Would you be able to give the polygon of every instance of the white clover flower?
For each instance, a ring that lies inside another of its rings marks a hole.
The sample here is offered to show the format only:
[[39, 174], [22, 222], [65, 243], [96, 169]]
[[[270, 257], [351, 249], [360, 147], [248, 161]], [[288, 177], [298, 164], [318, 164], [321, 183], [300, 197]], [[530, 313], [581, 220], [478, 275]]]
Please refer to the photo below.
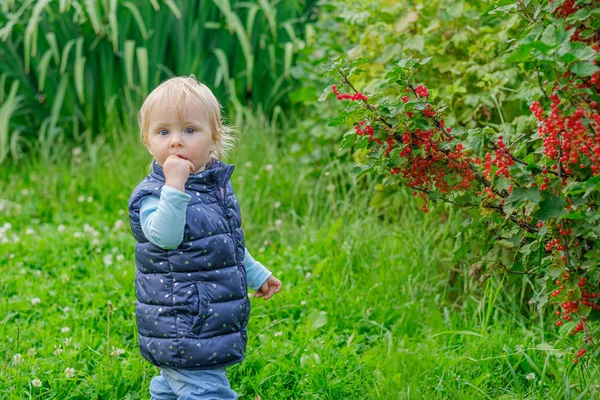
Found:
[[83, 234], [80, 232], [76, 232], [72, 235], [76, 238], [80, 238], [83, 237]]
[[244, 165], [246, 168], [250, 168], [252, 166], [252, 162], [251, 161], [247, 161]]
[[53, 353], [53, 354], [57, 356], [61, 354], [63, 350], [62, 349], [60, 346], [56, 346], [55, 344], [55, 349]]
[[272, 172], [274, 168], [272, 164], [268, 164], [266, 165], [265, 166], [265, 170], [268, 172]]
[[27, 196], [29, 194], [29, 190], [26, 188], [21, 190], [21, 194], [24, 196]]
[[87, 198], [87, 202], [89, 203], [93, 202], [93, 198], [92, 196], [88, 196]]
[[282, 202], [278, 201], [274, 203], [274, 208], [279, 208], [281, 205], [281, 203]]
[[68, 367], [70, 368], [66, 368], [64, 372], [65, 372], [66, 379], [67, 378], [73, 378], [75, 375], [75, 370], [76, 369]]
[[305, 276], [305, 279], [310, 279], [312, 277], [312, 273], [311, 272], [307, 272]]
[[302, 300], [300, 303], [300, 305], [305, 306], [307, 305], [307, 301], [306, 300]]
[[327, 170], [324, 174], [325, 176], [329, 176], [330, 174], [329, 170], [328, 172]]
[[120, 254], [116, 256], [116, 260], [119, 262], [125, 261], [124, 260], [124, 255], [122, 254]]
[[57, 231], [60, 233], [64, 232], [66, 229], [65, 225], [62, 224], [57, 227]]
[[335, 185], [331, 184], [329, 185], [328, 185], [326, 189], [331, 192], [335, 190]]
[[275, 226], [278, 230], [280, 228], [282, 224], [282, 220], [281, 219], [277, 219], [276, 221], [275, 219]]
[[23, 361], [22, 359], [22, 355], [19, 353], [18, 353], [13, 356], [13, 362], [17, 364], [21, 363]]
[[126, 211], [124, 209], [120, 209], [118, 212], [119, 215], [121, 216], [125, 215]]
[[37, 352], [35, 348], [30, 348], [27, 353], [29, 357], [34, 357], [37, 353]]
[[35, 231], [31, 228], [27, 228], [26, 230], [26, 234], [29, 235], [34, 235], [35, 233]]
[[79, 157], [82, 153], [82, 149], [80, 147], [76, 147], [72, 149], [72, 153], [73, 157]]
[[77, 200], [80, 204], [81, 203], [85, 201], [85, 196], [81, 195], [79, 196], [78, 196]]
[[66, 326], [61, 329], [61, 333], [68, 333], [70, 332], [70, 328]]
[[274, 334], [275, 337], [278, 337], [282, 335], [283, 333], [280, 331], [276, 332]]
[[32, 305], [34, 305], [34, 306], [40, 303], [41, 303], [41, 299], [37, 297], [36, 297], [32, 299], [31, 300]]
[[33, 379], [31, 382], [32, 386], [36, 387], [40, 387], [42, 386], [42, 382], [38, 379]]
[[122, 220], [118, 220], [114, 223], [113, 228], [113, 230], [120, 230], [124, 228], [125, 226], [124, 222]]
[[106, 266], [108, 267], [112, 265], [113, 263], [113, 259], [112, 254], [108, 254], [103, 257], [103, 261], [105, 265]]
[[66, 338], [63, 342], [63, 343], [65, 346], [69, 346], [71, 343], [72, 339], [70, 338]]
[[526, 378], [528, 380], [534, 380], [536, 377], [534, 373], [532, 372], [528, 374], [527, 373]]
[[114, 350], [109, 354], [112, 356], [119, 356], [125, 353], [125, 351], [124, 349], [116, 348], [116, 349], [113, 347]]

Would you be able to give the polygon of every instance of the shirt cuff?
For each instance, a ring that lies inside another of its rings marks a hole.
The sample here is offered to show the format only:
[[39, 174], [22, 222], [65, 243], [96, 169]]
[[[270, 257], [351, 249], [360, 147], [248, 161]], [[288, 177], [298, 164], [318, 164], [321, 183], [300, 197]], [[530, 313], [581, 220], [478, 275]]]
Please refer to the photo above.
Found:
[[242, 263], [246, 270], [248, 285], [250, 287], [255, 291], [259, 289], [262, 285], [272, 274], [271, 272], [260, 263], [253, 259], [249, 252], [245, 249], [245, 254]]

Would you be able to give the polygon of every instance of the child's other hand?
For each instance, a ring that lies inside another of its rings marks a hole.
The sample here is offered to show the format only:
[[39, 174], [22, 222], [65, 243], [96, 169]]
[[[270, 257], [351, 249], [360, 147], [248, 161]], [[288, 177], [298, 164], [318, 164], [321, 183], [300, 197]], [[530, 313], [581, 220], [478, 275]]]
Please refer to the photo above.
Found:
[[280, 280], [271, 275], [261, 286], [254, 296], [257, 297], [262, 297], [266, 300], [270, 299], [273, 295], [281, 290], [282, 284]]
[[166, 184], [179, 190], [184, 191], [184, 187], [190, 173], [194, 172], [194, 165], [190, 161], [172, 154], [164, 161], [163, 168]]

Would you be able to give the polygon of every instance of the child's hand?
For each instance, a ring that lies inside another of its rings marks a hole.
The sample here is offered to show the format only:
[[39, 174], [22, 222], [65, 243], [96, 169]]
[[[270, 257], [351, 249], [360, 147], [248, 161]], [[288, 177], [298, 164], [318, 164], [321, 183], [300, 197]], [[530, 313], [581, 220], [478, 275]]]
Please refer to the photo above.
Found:
[[256, 297], [262, 297], [266, 300], [270, 299], [273, 295], [281, 290], [282, 284], [280, 280], [271, 275], [261, 286], [258, 291], [253, 295]]
[[172, 154], [165, 161], [163, 165], [163, 169], [165, 177], [165, 184], [183, 192], [185, 191], [185, 185], [190, 173], [194, 172], [194, 165], [190, 161]]

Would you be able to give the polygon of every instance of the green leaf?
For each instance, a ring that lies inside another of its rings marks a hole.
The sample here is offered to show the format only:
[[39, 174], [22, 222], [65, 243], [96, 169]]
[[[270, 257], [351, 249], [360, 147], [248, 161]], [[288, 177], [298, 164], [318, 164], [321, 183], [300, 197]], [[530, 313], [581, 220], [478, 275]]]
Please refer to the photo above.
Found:
[[331, 86], [327, 86], [323, 91], [318, 100], [318, 102], [321, 102], [326, 100], [329, 95], [330, 94], [334, 91], [333, 90]]
[[352, 67], [367, 63], [371, 61], [371, 59], [367, 57], [361, 57], [352, 62], [347, 66]]
[[600, 70], [600, 68], [598, 67], [594, 64], [590, 62], [580, 62], [573, 64], [573, 65], [570, 69], [571, 71], [579, 76], [584, 77], [593, 75], [595, 73]]
[[339, 117], [332, 118], [329, 120], [328, 125], [329, 126], [338, 126], [343, 125], [346, 123], [346, 119], [345, 117], [337, 116]]
[[505, 204], [503, 208], [508, 217], [518, 206], [527, 201], [537, 204], [540, 200], [540, 193], [538, 188], [534, 187], [527, 189], [518, 187], [514, 188], [508, 198], [506, 198]]
[[313, 312], [308, 316], [308, 320], [311, 331], [314, 331], [324, 326], [327, 322], [327, 313], [324, 311], [313, 310]]
[[539, 204], [539, 208], [537, 212], [533, 216], [538, 219], [542, 221], [546, 221], [550, 219], [554, 219], [558, 218], [565, 213], [564, 206], [565, 208], [565, 203], [563, 199], [554, 195], [550, 193], [545, 193], [544, 198]]
[[340, 150], [353, 146], [356, 142], [356, 140], [357, 136], [355, 132], [349, 132], [344, 135], [344, 136], [340, 145]]

